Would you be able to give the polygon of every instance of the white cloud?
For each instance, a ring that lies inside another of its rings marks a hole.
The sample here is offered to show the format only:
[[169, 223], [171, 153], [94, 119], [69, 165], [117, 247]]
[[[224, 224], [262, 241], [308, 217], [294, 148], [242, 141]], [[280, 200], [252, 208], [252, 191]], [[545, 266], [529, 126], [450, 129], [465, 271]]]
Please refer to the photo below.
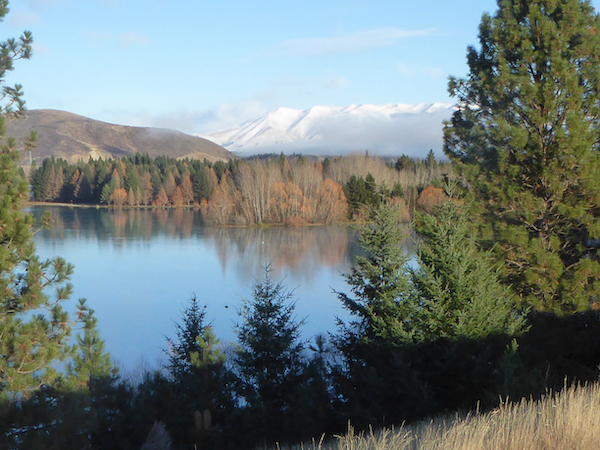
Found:
[[341, 88], [350, 85], [351, 83], [350, 81], [343, 77], [339, 77], [327, 80], [326, 80], [324, 84], [322, 85], [326, 88]]
[[32, 45], [33, 54], [37, 56], [40, 55], [47, 55], [51, 53], [50, 48], [44, 44], [34, 43]]
[[362, 31], [346, 35], [340, 36], [321, 38], [300, 38], [287, 40], [267, 51], [267, 55], [274, 57], [289, 56], [297, 56], [304, 57], [334, 55], [365, 51], [371, 49], [392, 45], [401, 39], [412, 37], [425, 36], [433, 34], [435, 29], [407, 30], [396, 28], [383, 28], [372, 30]]
[[397, 65], [397, 69], [400, 74], [409, 77], [426, 77], [435, 80], [441, 78], [444, 74], [443, 70], [438, 67], [423, 67], [417, 64], [412, 64], [400, 63]]
[[40, 16], [36, 13], [26, 12], [20, 9], [13, 12], [9, 17], [9, 24], [20, 27], [27, 27], [36, 24], [40, 23], [42, 20]]
[[431, 68], [426, 70], [427, 75], [432, 79], [438, 79], [442, 77], [443, 75], [444, 74], [442, 69], [437, 67], [435, 68]]
[[417, 67], [415, 64], [411, 64], [399, 63], [397, 67], [400, 74], [407, 76], [412, 76], [410, 77], [417, 75], [418, 72]]
[[253, 120], [269, 111], [259, 102], [253, 100], [248, 102], [229, 104], [223, 104], [209, 113], [209, 120], [205, 121], [201, 126], [201, 133], [211, 132], [217, 130], [223, 130], [243, 123], [249, 120]]
[[115, 42], [122, 46], [142, 45], [140, 46], [146, 45], [150, 43], [150, 38], [146, 35], [142, 35], [131, 32], [127, 32], [119, 34], [104, 33], [96, 32], [91, 32], [87, 34], [94, 40], [101, 42]]
[[150, 43], [149, 37], [145, 35], [138, 35], [132, 32], [128, 32], [119, 35], [118, 38], [120, 44], [125, 45], [146, 45]]
[[234, 104], [223, 104], [212, 110], [181, 110], [155, 115], [144, 112], [121, 111], [105, 111], [108, 116], [115, 117], [115, 123], [124, 125], [144, 127], [153, 127], [177, 130], [190, 134], [200, 134], [229, 128], [240, 124], [248, 120], [252, 120], [268, 112], [259, 102], [245, 102]]
[[404, 154], [416, 157], [424, 157], [429, 149], [433, 149], [438, 156], [442, 156], [442, 139], [443, 121], [450, 117], [450, 110], [445, 109], [439, 112], [415, 114], [405, 114], [394, 116], [390, 121], [370, 119], [347, 123], [341, 122], [333, 118], [322, 122], [316, 131], [324, 138], [320, 147], [330, 154], [346, 153], [350, 151], [373, 151], [383, 156], [388, 155], [398, 156]]

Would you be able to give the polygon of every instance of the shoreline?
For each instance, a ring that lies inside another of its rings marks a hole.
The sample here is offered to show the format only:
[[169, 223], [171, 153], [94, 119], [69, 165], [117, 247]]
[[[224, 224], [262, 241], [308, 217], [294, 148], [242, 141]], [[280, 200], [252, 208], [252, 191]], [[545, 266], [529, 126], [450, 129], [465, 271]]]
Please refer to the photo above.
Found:
[[128, 205], [124, 206], [120, 206], [96, 204], [68, 203], [51, 202], [25, 201], [24, 206], [54, 206], [78, 208], [112, 209], [173, 209], [177, 208], [194, 209], [200, 209], [200, 205], [180, 205], [178, 206], [174, 205], [158, 206], [148, 205], [132, 206]]
[[[201, 214], [200, 205], [182, 205], [176, 206], [174, 205], [160, 206], [145, 205], [141, 206], [117, 206], [111, 205], [68, 203], [42, 202], [27, 201], [22, 204], [26, 208], [31, 206], [50, 207], [76, 208], [87, 209], [127, 210], [147, 210], [170, 209], [183, 209], [196, 210]], [[295, 228], [306, 227], [337, 226], [344, 225], [346, 226], [359, 225], [364, 222], [343, 221], [328, 224], [322, 223], [316, 223], [294, 224], [294, 225], [278, 223], [260, 224], [242, 224], [238, 225], [232, 224], [218, 224], [205, 222], [206, 225], [217, 227], [230, 228], [272, 228], [278, 227]]]

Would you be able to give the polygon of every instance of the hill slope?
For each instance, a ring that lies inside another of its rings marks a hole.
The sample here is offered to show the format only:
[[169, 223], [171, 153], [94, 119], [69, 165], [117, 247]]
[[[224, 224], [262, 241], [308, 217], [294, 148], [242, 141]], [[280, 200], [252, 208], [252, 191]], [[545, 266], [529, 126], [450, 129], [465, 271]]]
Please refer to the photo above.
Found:
[[114, 125], [98, 121], [67, 112], [54, 110], [29, 110], [24, 118], [12, 119], [7, 123], [7, 135], [15, 137], [20, 143], [33, 130], [38, 132], [38, 143], [32, 157], [38, 161], [50, 156], [60, 157], [71, 162], [76, 162], [80, 159], [97, 158], [115, 158], [132, 155], [138, 152], [148, 154], [153, 157], [165, 155], [177, 158], [187, 157], [214, 161], [221, 160], [228, 161], [236, 156], [211, 141], [172, 130]]

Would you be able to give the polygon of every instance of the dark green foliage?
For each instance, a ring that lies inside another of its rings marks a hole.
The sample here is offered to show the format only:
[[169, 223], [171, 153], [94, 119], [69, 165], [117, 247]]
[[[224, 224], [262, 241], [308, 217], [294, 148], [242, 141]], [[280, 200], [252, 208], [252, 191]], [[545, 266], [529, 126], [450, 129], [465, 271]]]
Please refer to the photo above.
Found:
[[352, 175], [344, 187], [344, 191], [348, 204], [348, 217], [351, 219], [355, 217], [360, 211], [362, 207], [374, 206], [379, 203], [380, 197], [374, 177], [369, 173], [365, 179], [360, 176]]
[[[70, 164], [60, 158], [52, 157], [44, 160], [39, 168], [33, 168], [30, 176], [32, 199], [36, 201], [75, 203], [112, 204], [111, 195], [117, 189], [122, 188], [129, 196], [127, 200], [129, 206], [150, 205], [162, 186], [172, 195], [177, 186], [181, 186], [184, 176], [190, 173], [196, 201], [210, 197], [213, 188], [205, 171], [205, 163], [195, 160], [177, 160], [164, 156], [153, 159], [146, 155], [137, 155], [114, 160], [90, 159], [85, 163]], [[228, 166], [222, 162], [214, 164], [222, 173]]]
[[203, 199], [208, 199], [212, 192], [212, 188], [210, 181], [206, 172], [203, 165], [195, 171], [192, 175], [191, 179], [193, 188], [194, 195], [194, 199], [199, 202]]
[[397, 170], [414, 170], [416, 169], [416, 165], [415, 161], [408, 156], [403, 154], [397, 160], [394, 166]]
[[419, 308], [406, 268], [408, 257], [402, 250], [402, 244], [406, 237], [406, 231], [401, 221], [402, 210], [396, 205], [384, 203], [381, 207], [371, 210], [371, 222], [360, 229], [360, 243], [367, 255], [357, 258], [355, 266], [345, 277], [355, 298], [339, 291], [337, 294], [343, 305], [357, 319], [348, 325], [340, 323], [343, 339], [339, 340], [338, 344], [342, 350], [347, 344], [357, 342], [377, 342], [400, 343], [416, 339], [415, 333], [420, 332], [417, 320]]
[[97, 320], [93, 315], [94, 310], [86, 308], [84, 300], [79, 299], [79, 310], [87, 312], [82, 318], [84, 321], [83, 329], [76, 337], [72, 359], [68, 367], [68, 381], [75, 389], [86, 389], [91, 379], [108, 378], [115, 378], [117, 374], [117, 369], [112, 365], [112, 361], [109, 354], [105, 353], [104, 346], [104, 341], [101, 337], [97, 329]]
[[2, 404], [4, 414], [0, 414], [0, 447], [4, 448], [29, 450], [38, 449], [89, 448], [90, 440], [89, 433], [95, 426], [93, 413], [89, 410], [90, 405], [89, 398], [84, 392], [65, 389], [59, 385], [42, 387], [26, 400]]
[[522, 300], [540, 310], [568, 313], [587, 309], [598, 300], [600, 271], [597, 242], [600, 237], [600, 184], [598, 176], [600, 165], [598, 128], [600, 124], [600, 19], [589, 2], [577, 0], [511, 0], [499, 2], [499, 9], [494, 16], [483, 15], [479, 34], [480, 48], [468, 47], [469, 76], [465, 79], [450, 79], [449, 91], [458, 101], [458, 109], [445, 129], [445, 151], [469, 182], [485, 224], [484, 237], [494, 244], [498, 259], [505, 264], [505, 278]]
[[281, 440], [291, 428], [295, 428], [300, 417], [294, 414], [298, 405], [301, 401], [305, 364], [303, 356], [305, 345], [300, 338], [300, 327], [303, 322], [296, 322], [293, 313], [295, 304], [289, 303], [294, 293], [286, 291], [286, 287], [280, 283], [275, 284], [271, 281], [270, 268], [266, 266], [264, 280], [255, 282], [252, 299], [245, 300], [239, 315], [243, 321], [236, 326], [239, 347], [236, 351], [235, 364], [239, 379], [238, 393], [246, 405], [243, 424], [255, 442]]
[[118, 178], [114, 177], [111, 177], [109, 182], [104, 185], [101, 192], [100, 199], [100, 203], [105, 204], [110, 204], [110, 197], [116, 189], [120, 188]]
[[361, 230], [361, 241], [367, 256], [356, 259], [356, 265], [346, 279], [355, 297], [339, 292], [338, 297], [356, 319], [347, 324], [340, 322], [340, 331], [334, 341], [343, 358], [343, 363], [335, 368], [335, 377], [340, 395], [346, 400], [342, 408], [357, 426], [391, 423], [423, 417], [448, 408], [473, 407], [478, 400], [493, 403], [494, 396], [509, 391], [505, 386], [514, 386], [517, 375], [523, 377], [523, 366], [519, 364], [516, 354], [505, 354], [512, 337], [525, 330], [525, 320], [515, 309], [514, 298], [500, 282], [489, 254], [480, 251], [475, 241], [469, 235], [470, 228], [468, 220], [455, 200], [449, 200], [435, 209], [433, 214], [420, 216], [416, 228], [423, 238], [417, 254], [419, 266], [411, 270], [401, 248], [405, 237], [394, 209], [386, 204], [372, 211], [372, 223]]
[[322, 163], [323, 167], [323, 172], [326, 176], [330, 173], [329, 172], [331, 165], [331, 161], [327, 156], [323, 161]]
[[403, 187], [398, 183], [394, 183], [394, 185], [390, 193], [390, 197], [392, 198], [397, 197], [404, 198], [405, 193]]
[[[14, 139], [5, 137], [5, 121], [9, 114], [17, 117], [24, 106], [19, 86], [2, 88], [4, 104], [0, 107], [0, 184], [0, 317], [0, 438], [2, 448], [82, 448], [89, 443], [88, 429], [92, 428], [87, 383], [93, 377], [114, 373], [110, 361], [102, 349], [103, 343], [95, 330], [96, 320], [84, 300], [80, 300], [74, 319], [62, 308], [73, 290], [69, 280], [74, 267], [59, 257], [44, 261], [36, 256], [32, 236], [33, 218], [21, 212], [28, 188], [27, 182], [15, 165], [22, 157], [16, 148]], [[61, 160], [51, 159], [39, 169], [37, 193], [51, 199], [60, 199], [66, 164]], [[1, 44], [0, 83], [4, 80], [5, 72], [12, 69], [12, 60], [30, 57], [32, 36], [26, 31], [19, 41], [11, 39]], [[7, 13], [8, 1], [0, 1], [0, 18]], [[83, 323], [83, 330], [74, 343], [72, 333]], [[25, 150], [32, 148], [35, 134], [25, 144]]]
[[434, 153], [432, 149], [431, 148], [427, 155], [425, 160], [423, 162], [426, 168], [431, 169], [435, 168], [437, 164]]
[[[7, 139], [0, 147], [0, 243], [0, 337], [0, 399], [26, 398], [39, 388], [53, 383], [60, 375], [54, 366], [72, 356], [72, 349], [68, 341], [73, 328], [79, 321], [91, 320], [91, 312], [81, 301], [76, 320], [71, 320], [62, 306], [71, 294], [72, 286], [67, 282], [74, 268], [60, 257], [41, 262], [36, 255], [31, 233], [33, 220], [30, 215], [21, 213], [22, 202], [26, 199], [27, 182], [19, 176], [16, 164], [20, 157], [13, 139]], [[6, 71], [11, 69], [11, 58], [27, 57], [30, 51], [31, 37], [26, 33], [19, 44], [13, 41], [6, 44], [1, 52], [5, 57], [0, 64], [0, 80]], [[0, 136], [5, 134], [5, 114], [13, 108], [23, 106], [18, 92], [8, 89], [8, 102], [0, 116]], [[0, 16], [6, 13], [6, 1], [0, 4]]]
[[344, 187], [344, 191], [348, 204], [348, 217], [351, 218], [359, 211], [360, 206], [366, 204], [367, 199], [367, 195], [364, 180], [362, 177], [357, 177], [356, 175], [352, 175]]
[[501, 284], [498, 276], [497, 265], [493, 264], [490, 253], [480, 251], [478, 245], [470, 235], [471, 225], [469, 218], [461, 209], [457, 202], [450, 199], [435, 208], [432, 214], [420, 214], [414, 230], [424, 239], [417, 252], [419, 267], [412, 272], [412, 282], [419, 297], [419, 302], [424, 311], [423, 334], [428, 341], [440, 338], [460, 338], [477, 339], [493, 334], [501, 334], [514, 335], [523, 331], [525, 323], [524, 317], [515, 310], [516, 298], [509, 288]]
[[220, 161], [218, 161], [213, 164], [213, 168], [219, 180], [220, 181], [224, 173], [228, 166], [226, 162]]
[[[342, 356], [342, 364], [335, 367], [334, 374], [339, 396], [344, 399], [342, 409], [356, 427], [365, 427], [370, 424], [382, 424], [382, 417], [386, 415], [393, 421], [397, 415], [390, 416], [389, 399], [398, 400], [397, 393], [405, 393], [401, 385], [395, 385], [389, 371], [403, 374], [402, 383], [408, 383], [407, 370], [399, 371], [392, 358], [394, 349], [401, 345], [420, 339], [420, 308], [407, 271], [408, 256], [402, 251], [402, 244], [406, 236], [400, 220], [401, 212], [398, 207], [385, 203], [380, 207], [373, 210], [371, 215], [372, 223], [361, 228], [360, 242], [367, 256], [357, 258], [355, 266], [345, 277], [354, 296], [338, 292], [338, 297], [354, 318], [349, 324], [338, 320], [339, 334], [333, 338], [335, 346]], [[413, 396], [424, 394], [411, 385]], [[405, 406], [408, 398], [404, 398]]]
[[[175, 441], [188, 446], [196, 445], [200, 448], [218, 447], [222, 440], [221, 434], [228, 425], [227, 420], [233, 408], [233, 401], [231, 387], [232, 378], [225, 367], [225, 355], [210, 326], [205, 324], [205, 308], [199, 306], [195, 296], [193, 296], [188, 307], [183, 312], [181, 324], [177, 324], [177, 340], [168, 339], [169, 345], [168, 351], [169, 361], [167, 368], [173, 380], [173, 386], [170, 401], [174, 403], [177, 414], [177, 421], [170, 417], [164, 420]], [[210, 414], [211, 419], [210, 424], [196, 418]]]

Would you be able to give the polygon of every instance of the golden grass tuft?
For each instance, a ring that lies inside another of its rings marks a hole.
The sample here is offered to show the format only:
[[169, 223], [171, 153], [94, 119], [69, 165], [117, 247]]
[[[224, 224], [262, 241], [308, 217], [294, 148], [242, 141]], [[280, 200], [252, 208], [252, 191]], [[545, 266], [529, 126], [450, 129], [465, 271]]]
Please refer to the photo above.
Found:
[[496, 410], [483, 414], [475, 413], [462, 417], [442, 417], [411, 426], [357, 434], [350, 428], [348, 433], [329, 442], [315, 442], [294, 448], [305, 450], [593, 450], [600, 449], [600, 385], [596, 383], [592, 385], [568, 388], [557, 394], [549, 394], [538, 401], [523, 399], [519, 403], [505, 402]]

